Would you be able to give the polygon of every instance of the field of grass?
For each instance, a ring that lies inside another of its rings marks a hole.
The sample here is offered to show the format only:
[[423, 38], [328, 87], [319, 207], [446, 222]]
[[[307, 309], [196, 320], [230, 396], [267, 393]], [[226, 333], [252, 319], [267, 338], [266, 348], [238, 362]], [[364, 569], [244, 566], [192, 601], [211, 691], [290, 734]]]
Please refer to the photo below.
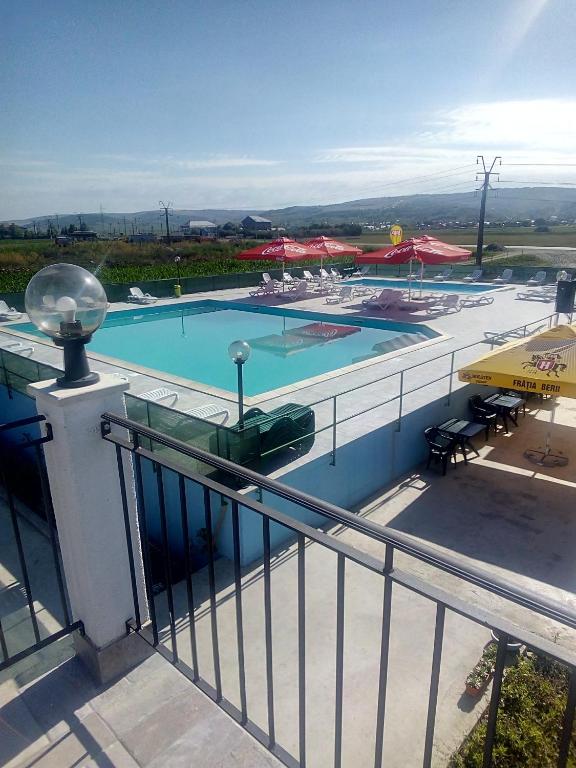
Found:
[[[497, 243], [504, 245], [519, 245], [559, 247], [559, 246], [576, 247], [576, 226], [559, 226], [550, 228], [550, 232], [536, 232], [532, 227], [514, 227], [486, 228], [484, 234], [484, 244]], [[431, 235], [451, 244], [474, 245], [477, 239], [477, 230], [473, 228], [463, 229], [413, 230], [406, 228], [403, 235], [407, 238], [420, 236], [424, 234]], [[361, 244], [373, 245], [378, 244], [389, 245], [390, 241], [387, 233], [381, 232], [379, 233], [366, 233], [356, 238], [348, 238], [353, 242]]]

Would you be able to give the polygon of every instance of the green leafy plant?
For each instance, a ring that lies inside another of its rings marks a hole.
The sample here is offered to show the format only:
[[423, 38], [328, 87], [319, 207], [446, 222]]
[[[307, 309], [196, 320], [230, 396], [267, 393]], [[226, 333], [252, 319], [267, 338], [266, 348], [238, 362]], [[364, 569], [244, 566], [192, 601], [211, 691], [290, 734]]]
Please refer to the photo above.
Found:
[[490, 679], [494, 672], [497, 649], [497, 643], [491, 642], [486, 646], [480, 659], [466, 678], [466, 686], [473, 689], [480, 690]]
[[[555, 768], [558, 757], [558, 743], [562, 728], [568, 688], [568, 670], [561, 665], [529, 651], [517, 660], [516, 665], [508, 668], [502, 684], [492, 764], [493, 768]], [[473, 730], [450, 761], [449, 768], [482, 768], [487, 722], [487, 709]], [[570, 755], [567, 764], [568, 768], [576, 768], [575, 748], [576, 740], [573, 733]]]

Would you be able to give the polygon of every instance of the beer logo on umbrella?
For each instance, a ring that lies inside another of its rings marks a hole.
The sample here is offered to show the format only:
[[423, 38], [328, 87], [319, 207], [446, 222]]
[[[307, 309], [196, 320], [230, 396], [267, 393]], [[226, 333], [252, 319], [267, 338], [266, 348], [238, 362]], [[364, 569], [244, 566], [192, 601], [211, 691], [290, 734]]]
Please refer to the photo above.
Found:
[[561, 362], [562, 357], [560, 354], [548, 352], [543, 354], [533, 354], [530, 361], [525, 361], [521, 364], [524, 369], [529, 368], [534, 368], [539, 371], [545, 373], [549, 378], [553, 372], [558, 379], [559, 377], [559, 373], [567, 369], [567, 365]]

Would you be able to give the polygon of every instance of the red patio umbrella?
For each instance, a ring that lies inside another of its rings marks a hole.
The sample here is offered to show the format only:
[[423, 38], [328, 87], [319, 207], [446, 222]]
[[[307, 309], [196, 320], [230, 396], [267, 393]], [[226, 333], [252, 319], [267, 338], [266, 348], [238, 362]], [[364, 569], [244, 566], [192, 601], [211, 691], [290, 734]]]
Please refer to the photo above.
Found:
[[322, 280], [323, 258], [341, 255], [351, 255], [358, 256], [363, 253], [361, 249], [348, 243], [342, 242], [335, 239], [324, 236], [321, 236], [305, 241], [305, 245], [315, 249], [318, 253], [320, 257], [321, 281], [322, 286]]
[[317, 258], [319, 252], [307, 246], [289, 238], [282, 237], [270, 242], [268, 242], [237, 254], [237, 258], [243, 260], [262, 260], [282, 262], [282, 272], [284, 273], [285, 263]]
[[399, 264], [417, 260], [421, 262], [421, 286], [422, 282], [424, 264], [443, 264], [469, 260], [471, 254], [468, 250], [441, 241], [430, 236], [423, 236], [418, 238], [411, 238], [400, 243], [396, 246], [388, 247], [356, 257], [355, 261], [359, 264], [384, 263], [393, 264]]

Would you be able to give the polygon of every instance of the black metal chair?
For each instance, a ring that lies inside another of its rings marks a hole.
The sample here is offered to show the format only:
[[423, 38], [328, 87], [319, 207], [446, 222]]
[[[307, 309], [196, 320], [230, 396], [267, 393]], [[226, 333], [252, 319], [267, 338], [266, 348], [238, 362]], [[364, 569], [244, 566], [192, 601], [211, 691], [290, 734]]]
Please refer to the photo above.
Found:
[[428, 444], [429, 452], [427, 464], [427, 470], [433, 459], [442, 463], [442, 475], [446, 474], [448, 462], [452, 456], [456, 465], [456, 453], [457, 443], [456, 439], [443, 433], [435, 425], [424, 429], [424, 435]]
[[498, 412], [496, 408], [487, 403], [485, 403], [479, 395], [475, 395], [469, 398], [469, 407], [472, 412], [474, 422], [485, 425], [485, 436], [487, 441], [489, 435], [490, 427], [493, 426], [495, 434], [497, 431]]

